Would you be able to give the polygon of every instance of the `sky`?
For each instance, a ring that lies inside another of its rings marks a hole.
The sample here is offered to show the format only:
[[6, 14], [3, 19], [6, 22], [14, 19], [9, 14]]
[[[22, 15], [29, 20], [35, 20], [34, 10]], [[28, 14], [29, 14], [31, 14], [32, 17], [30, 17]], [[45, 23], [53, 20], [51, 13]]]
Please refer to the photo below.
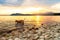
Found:
[[[22, 4], [27, 1], [26, 0], [0, 0], [0, 3], [1, 5], [5, 5], [5, 6], [7, 5], [7, 6], [16, 6], [16, 5], [21, 6], [21, 4]], [[54, 5], [54, 4], [60, 3], [60, 0], [30, 0], [32, 4], [34, 4], [33, 2], [35, 2], [35, 1], [40, 4], [51, 6], [50, 5]], [[32, 1], [34, 1], [32, 2]], [[28, 0], [29, 1], [29, 0]], [[28, 2], [27, 3], [28, 3]]]
[[44, 8], [46, 8], [52, 11], [53, 12], [60, 12], [60, 0], [0, 0], [0, 14], [8, 13], [17, 12], [21, 12], [18, 10], [23, 10], [20, 8], [25, 7], [29, 7], [32, 6], [30, 7], [34, 6], [38, 6]]

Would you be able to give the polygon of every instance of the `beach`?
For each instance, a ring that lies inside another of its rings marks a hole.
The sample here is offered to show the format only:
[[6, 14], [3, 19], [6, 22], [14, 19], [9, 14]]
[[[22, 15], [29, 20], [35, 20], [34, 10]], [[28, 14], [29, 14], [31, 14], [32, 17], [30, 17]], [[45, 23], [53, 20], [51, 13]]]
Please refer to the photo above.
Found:
[[[56, 22], [56, 21], [51, 21], [50, 22], [48, 21], [48, 22], [46, 22], [39, 25], [39, 26], [36, 26], [35, 24], [31, 24], [31, 23], [25, 23], [23, 28], [17, 28], [17, 27], [15, 27], [15, 22], [14, 21], [5, 21], [5, 22], [0, 22], [0, 40], [60, 40], [60, 22]], [[3, 29], [5, 32], [2, 32]], [[7, 30], [11, 30], [10, 32], [8, 31]], [[5, 30], [6, 30], [6, 31]]]

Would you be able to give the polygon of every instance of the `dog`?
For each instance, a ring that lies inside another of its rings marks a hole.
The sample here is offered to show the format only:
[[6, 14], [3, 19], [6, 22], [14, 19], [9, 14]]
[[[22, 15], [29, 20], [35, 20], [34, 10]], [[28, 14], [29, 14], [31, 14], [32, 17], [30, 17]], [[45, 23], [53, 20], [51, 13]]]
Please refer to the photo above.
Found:
[[14, 26], [19, 27], [25, 26], [24, 25], [24, 20], [16, 20], [15, 23], [16, 21], [16, 25]]

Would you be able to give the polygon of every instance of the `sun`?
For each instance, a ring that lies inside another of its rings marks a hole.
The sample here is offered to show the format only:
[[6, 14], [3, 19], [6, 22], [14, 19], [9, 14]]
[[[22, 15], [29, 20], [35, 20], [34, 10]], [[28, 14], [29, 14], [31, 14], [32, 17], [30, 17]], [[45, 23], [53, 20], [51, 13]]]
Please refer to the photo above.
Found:
[[33, 14], [37, 13], [42, 12], [40, 11], [44, 9], [40, 7], [26, 7], [28, 8], [23, 8], [21, 12], [21, 13], [26, 14], [32, 14], [35, 13]]

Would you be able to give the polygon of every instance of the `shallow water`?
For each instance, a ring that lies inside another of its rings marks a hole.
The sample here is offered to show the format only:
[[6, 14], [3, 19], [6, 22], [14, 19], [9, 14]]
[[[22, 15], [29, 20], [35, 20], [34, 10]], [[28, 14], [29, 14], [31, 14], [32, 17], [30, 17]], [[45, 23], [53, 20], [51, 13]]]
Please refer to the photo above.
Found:
[[42, 21], [43, 22], [51, 21], [55, 21], [60, 22], [60, 16], [0, 16], [0, 22], [3, 21], [10, 21], [21, 20], [25, 20], [23, 21], [28, 22], [32, 21], [34, 24], [35, 22], [38, 23]]

